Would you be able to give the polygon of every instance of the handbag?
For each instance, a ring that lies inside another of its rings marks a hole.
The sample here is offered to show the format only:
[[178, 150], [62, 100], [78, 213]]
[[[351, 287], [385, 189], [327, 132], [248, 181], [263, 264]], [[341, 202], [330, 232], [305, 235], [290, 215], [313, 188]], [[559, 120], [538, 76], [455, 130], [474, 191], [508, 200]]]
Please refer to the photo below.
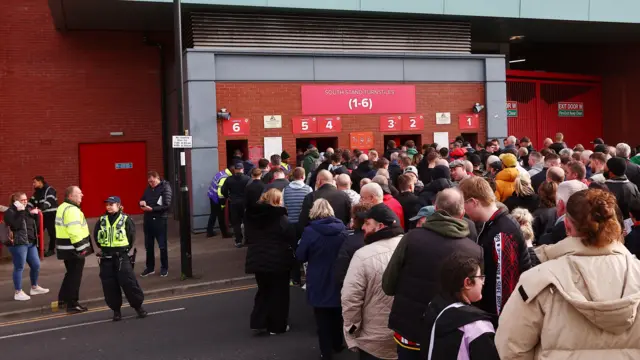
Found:
[[0, 242], [5, 246], [12, 246], [14, 242], [14, 234], [13, 232], [10, 228], [4, 221], [0, 221]]

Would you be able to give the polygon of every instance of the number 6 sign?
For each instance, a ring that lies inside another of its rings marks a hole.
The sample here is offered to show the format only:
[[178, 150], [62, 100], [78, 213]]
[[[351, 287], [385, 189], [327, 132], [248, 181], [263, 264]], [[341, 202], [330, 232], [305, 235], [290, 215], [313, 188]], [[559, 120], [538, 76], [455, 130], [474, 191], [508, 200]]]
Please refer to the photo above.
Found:
[[248, 118], [233, 118], [228, 120], [223, 120], [223, 134], [229, 136], [244, 136], [249, 135], [249, 131], [250, 125]]

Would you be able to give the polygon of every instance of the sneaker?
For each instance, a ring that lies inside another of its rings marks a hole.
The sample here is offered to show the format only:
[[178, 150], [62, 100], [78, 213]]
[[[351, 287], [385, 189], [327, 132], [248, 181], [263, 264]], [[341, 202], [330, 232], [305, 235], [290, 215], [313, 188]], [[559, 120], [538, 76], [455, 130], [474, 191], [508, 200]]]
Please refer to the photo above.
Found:
[[69, 307], [67, 307], [67, 313], [72, 314], [76, 314], [85, 312], [88, 310], [87, 308], [80, 305], [81, 304], [77, 304]]
[[49, 250], [45, 252], [44, 255], [46, 257], [54, 256], [55, 255], [55, 251], [53, 250]]
[[20, 292], [14, 294], [14, 300], [19, 301], [26, 301], [30, 300], [31, 297], [21, 290]]
[[34, 288], [32, 287], [30, 291], [30, 296], [45, 294], [49, 293], [50, 290], [45, 288], [43, 288], [38, 285]]
[[236, 248], [242, 248], [243, 246], [244, 245], [240, 242], [241, 243], [236, 242], [235, 245]]
[[168, 275], [168, 269], [161, 269], [161, 271], [160, 276], [163, 277], [167, 277]]
[[145, 269], [141, 274], [140, 276], [143, 277], [147, 277], [147, 276], [155, 274], [155, 270], [153, 270]]
[[137, 317], [141, 319], [144, 318], [146, 318], [148, 316], [148, 312], [146, 311], [141, 307], [137, 309], [135, 309], [135, 310], [137, 314]]
[[304, 284], [301, 288], [304, 290], [306, 290], [306, 284]]
[[288, 324], [284, 332], [282, 333], [278, 333], [270, 332], [270, 335], [276, 335], [286, 333], [290, 331], [290, 327]]
[[111, 319], [115, 322], [120, 321], [122, 318], [121, 312], [119, 311], [114, 311], [113, 318]]

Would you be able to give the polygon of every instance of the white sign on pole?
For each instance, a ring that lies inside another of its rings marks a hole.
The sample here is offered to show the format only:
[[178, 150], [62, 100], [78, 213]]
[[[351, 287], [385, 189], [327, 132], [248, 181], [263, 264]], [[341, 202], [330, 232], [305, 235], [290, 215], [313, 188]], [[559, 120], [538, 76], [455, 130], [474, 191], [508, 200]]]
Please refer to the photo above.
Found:
[[438, 148], [438, 150], [444, 147], [448, 148], [449, 144], [449, 137], [448, 132], [434, 132], [434, 143], [438, 144], [437, 150]]
[[192, 136], [172, 136], [173, 148], [192, 148]]
[[451, 113], [449, 112], [445, 112], [441, 113], [436, 113], [436, 124], [451, 124]]
[[264, 137], [264, 155], [266, 159], [270, 159], [271, 155], [281, 155], [282, 151], [282, 137]]
[[264, 118], [264, 127], [265, 129], [278, 128], [282, 128], [282, 116], [280, 115], [265, 115]]

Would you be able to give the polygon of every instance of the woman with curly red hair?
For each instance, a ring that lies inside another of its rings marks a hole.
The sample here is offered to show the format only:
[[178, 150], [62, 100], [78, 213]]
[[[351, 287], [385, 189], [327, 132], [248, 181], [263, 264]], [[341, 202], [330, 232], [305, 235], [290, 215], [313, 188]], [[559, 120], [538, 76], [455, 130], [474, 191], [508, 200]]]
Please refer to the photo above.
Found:
[[556, 244], [537, 248], [536, 253], [542, 264], [522, 274], [515, 292], [509, 299], [502, 313], [496, 335], [496, 343], [501, 359], [635, 359], [640, 358], [640, 323], [637, 316], [640, 299], [640, 263], [624, 246], [622, 229], [618, 219], [620, 212], [613, 194], [601, 190], [591, 189], [575, 193], [569, 198], [566, 209], [565, 225], [568, 237]]

